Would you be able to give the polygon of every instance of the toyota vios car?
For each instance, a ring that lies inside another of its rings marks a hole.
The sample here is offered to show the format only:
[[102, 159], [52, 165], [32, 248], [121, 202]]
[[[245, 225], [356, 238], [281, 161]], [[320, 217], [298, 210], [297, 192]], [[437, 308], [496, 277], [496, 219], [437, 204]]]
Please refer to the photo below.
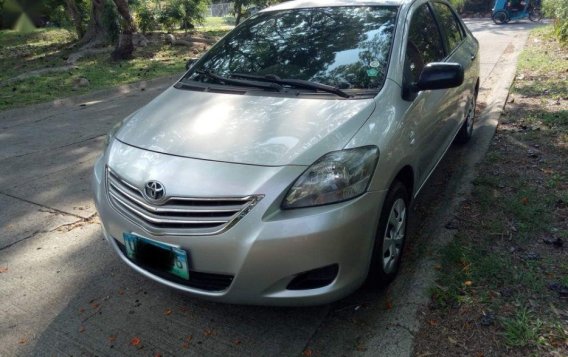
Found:
[[108, 143], [94, 170], [93, 188], [106, 239], [126, 264], [151, 279], [199, 297], [230, 303], [287, 305], [318, 304], [336, 300], [356, 290], [365, 280], [377, 284], [389, 283], [397, 273], [403, 248], [409, 205], [453, 141], [466, 142], [472, 134], [479, 79], [478, 42], [445, 0], [298, 1], [288, 2], [260, 11], [230, 32], [197, 61], [190, 64], [187, 72], [177, 83], [117, 125], [108, 135]]

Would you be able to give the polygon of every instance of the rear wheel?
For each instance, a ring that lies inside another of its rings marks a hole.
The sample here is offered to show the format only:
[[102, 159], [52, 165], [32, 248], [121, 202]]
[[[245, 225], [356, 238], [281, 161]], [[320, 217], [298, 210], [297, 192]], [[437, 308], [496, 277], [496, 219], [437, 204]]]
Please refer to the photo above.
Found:
[[381, 214], [375, 240], [372, 259], [367, 280], [368, 285], [372, 287], [379, 287], [384, 286], [391, 282], [395, 277], [398, 271], [404, 246], [408, 219], [409, 194], [404, 184], [397, 180], [387, 194]]
[[477, 93], [475, 93], [472, 97], [469, 104], [470, 104], [467, 112], [465, 120], [456, 137], [455, 142], [459, 144], [464, 144], [468, 142], [471, 138], [473, 134], [473, 130], [475, 118], [476, 103], [476, 99]]
[[533, 8], [529, 13], [529, 19], [534, 22], [538, 22], [542, 20], [543, 16], [540, 8]]
[[509, 22], [509, 17], [506, 11], [501, 10], [496, 12], [492, 15], [492, 20], [493, 20], [495, 24], [505, 24]]

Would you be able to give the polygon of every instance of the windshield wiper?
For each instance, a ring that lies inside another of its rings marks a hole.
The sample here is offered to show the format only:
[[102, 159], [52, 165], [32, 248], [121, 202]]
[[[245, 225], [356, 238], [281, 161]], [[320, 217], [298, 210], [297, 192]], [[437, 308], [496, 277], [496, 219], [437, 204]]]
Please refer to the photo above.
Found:
[[288, 85], [296, 87], [304, 88], [308, 89], [319, 90], [335, 94], [344, 98], [348, 98], [351, 96], [340, 89], [336, 87], [316, 82], [306, 80], [294, 79], [283, 79], [276, 75], [271, 74], [267, 75], [259, 75], [239, 73], [231, 73], [230, 76], [235, 77], [249, 79], [268, 82], [280, 85]]
[[264, 83], [262, 80], [261, 82], [244, 80], [233, 79], [221, 76], [209, 70], [199, 70], [195, 72], [215, 80], [219, 82], [231, 85], [245, 86], [254, 87], [271, 90], [279, 91], [284, 90], [282, 86], [276, 83]]

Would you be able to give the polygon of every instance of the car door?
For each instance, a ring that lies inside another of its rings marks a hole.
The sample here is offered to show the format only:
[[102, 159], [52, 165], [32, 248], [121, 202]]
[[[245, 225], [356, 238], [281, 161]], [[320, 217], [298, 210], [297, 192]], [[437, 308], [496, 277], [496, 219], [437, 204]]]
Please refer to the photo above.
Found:
[[448, 118], [444, 130], [445, 140], [444, 145], [449, 146], [460, 128], [464, 120], [469, 98], [474, 94], [472, 92], [476, 84], [471, 82], [476, 79], [472, 77], [472, 68], [475, 57], [472, 53], [476, 53], [465, 43], [466, 33], [453, 10], [446, 3], [435, 1], [431, 4], [440, 27], [444, 45], [447, 55], [445, 61], [458, 63], [462, 65], [464, 69], [464, 83], [459, 87], [448, 89], [448, 95], [452, 98], [451, 103], [453, 105], [447, 107], [446, 111], [443, 115]]
[[410, 10], [410, 18], [403, 51], [405, 51], [403, 69], [402, 88], [402, 97], [407, 106], [404, 116], [403, 135], [407, 137], [410, 143], [409, 152], [413, 158], [418, 187], [425, 181], [445, 151], [445, 136], [444, 129], [447, 125], [451, 97], [446, 90], [429, 90], [417, 92], [412, 89], [418, 80], [424, 66], [429, 63], [443, 61], [446, 55], [440, 31], [430, 6], [426, 1]]

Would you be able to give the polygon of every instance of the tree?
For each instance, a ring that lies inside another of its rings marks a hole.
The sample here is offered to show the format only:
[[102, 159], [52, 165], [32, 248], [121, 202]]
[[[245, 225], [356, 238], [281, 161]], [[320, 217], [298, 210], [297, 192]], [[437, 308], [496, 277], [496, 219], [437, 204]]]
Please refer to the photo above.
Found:
[[159, 22], [167, 29], [165, 30], [172, 32], [176, 25], [177, 25], [181, 28], [186, 30], [194, 28], [194, 23], [198, 22], [202, 22], [208, 0], [172, 0], [160, 11]]
[[203, 22], [203, 14], [205, 13], [208, 0], [177, 0], [178, 4], [177, 4], [181, 9], [181, 15], [182, 13], [181, 22], [181, 28], [186, 30], [194, 28], [194, 22]]
[[282, 2], [282, 0], [234, 0], [233, 5], [234, 3], [234, 11], [236, 18], [235, 25], [238, 25], [241, 21], [242, 17], [247, 14], [243, 11], [246, 7], [253, 5], [263, 8], [268, 6], [274, 3]]
[[89, 23], [85, 32], [81, 39], [79, 40], [78, 45], [87, 48], [96, 46], [107, 42], [107, 30], [103, 23], [103, 15], [105, 4], [105, 0], [91, 0], [91, 14]]
[[133, 39], [133, 34], [138, 30], [130, 13], [129, 5], [127, 0], [113, 0], [122, 19], [121, 24], [122, 29], [115, 49], [111, 54], [111, 58], [115, 60], [130, 59], [134, 50]]
[[4, 9], [5, 1], [7, 0], [0, 0], [0, 29], [4, 28], [3, 27]]
[[78, 37], [81, 38], [84, 36], [85, 32], [84, 25], [83, 27], [82, 17], [76, 2], [75, 0], [65, 0], [65, 2], [67, 6], [67, 11], [73, 23]]

